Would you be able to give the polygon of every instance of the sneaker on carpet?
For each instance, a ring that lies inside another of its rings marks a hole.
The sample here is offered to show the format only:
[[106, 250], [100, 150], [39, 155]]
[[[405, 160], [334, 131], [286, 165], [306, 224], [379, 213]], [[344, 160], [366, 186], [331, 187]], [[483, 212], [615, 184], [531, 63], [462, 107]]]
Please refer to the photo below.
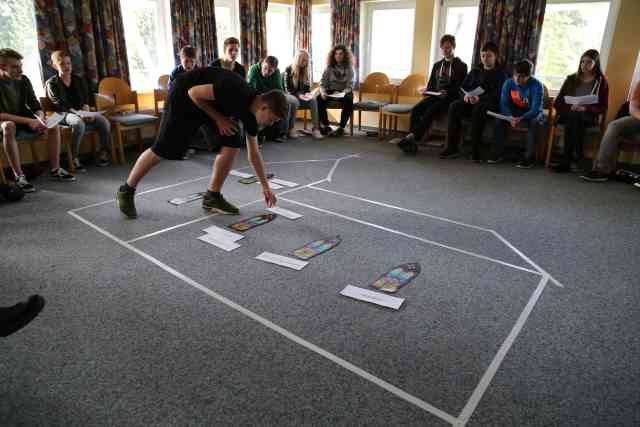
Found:
[[333, 131], [330, 135], [332, 137], [342, 137], [344, 134], [344, 130], [342, 127], [338, 127], [337, 129]]
[[503, 157], [501, 156], [493, 155], [489, 160], [488, 158], [487, 163], [492, 164], [497, 164], [503, 162]]
[[75, 171], [81, 173], [86, 173], [87, 171], [85, 166], [81, 164], [81, 163], [78, 158], [74, 158], [73, 160]]
[[20, 188], [21, 188], [23, 192], [27, 193], [34, 192], [36, 188], [32, 185], [34, 184], [29, 183], [24, 175], [19, 175], [16, 179], [15, 185]]
[[535, 163], [534, 161], [529, 159], [526, 159], [519, 162], [515, 165], [515, 167], [523, 169], [529, 169], [533, 168]]
[[320, 130], [319, 129], [315, 129], [312, 131], [312, 135], [314, 139], [323, 139], [324, 137]]
[[593, 182], [604, 182], [608, 181], [609, 177], [608, 174], [605, 174], [601, 172], [594, 170], [591, 171], [586, 174], [582, 175], [581, 174], [581, 178], [586, 181]]
[[5, 337], [17, 331], [25, 326], [35, 318], [42, 310], [45, 304], [45, 299], [39, 295], [32, 295], [26, 303], [19, 303], [14, 306], [7, 308], [0, 308], [0, 336]]
[[64, 169], [60, 167], [55, 170], [50, 171], [50, 179], [55, 180], [63, 182], [72, 182], [76, 180], [76, 178], [71, 174]]
[[117, 205], [120, 210], [123, 214], [129, 218], [133, 219], [137, 218], [137, 211], [135, 205], [134, 196], [135, 198], [135, 192], [132, 192], [119, 190], [116, 195], [116, 199]]
[[460, 157], [461, 153], [459, 149], [451, 147], [448, 147], [440, 153], [439, 157], [442, 159], [452, 159]]
[[332, 132], [332, 128], [329, 126], [322, 126], [320, 130], [322, 134], [322, 135], [327, 136], [331, 134]]
[[295, 129], [292, 129], [288, 132], [287, 137], [290, 139], [297, 139], [299, 138], [299, 134], [298, 133]]
[[640, 188], [640, 182], [638, 182], [634, 184], [635, 187]]
[[239, 214], [239, 209], [235, 206], [224, 199], [223, 195], [213, 196], [209, 194], [205, 194], [203, 198], [202, 207], [209, 210], [216, 211], [220, 213], [225, 214], [235, 215]]

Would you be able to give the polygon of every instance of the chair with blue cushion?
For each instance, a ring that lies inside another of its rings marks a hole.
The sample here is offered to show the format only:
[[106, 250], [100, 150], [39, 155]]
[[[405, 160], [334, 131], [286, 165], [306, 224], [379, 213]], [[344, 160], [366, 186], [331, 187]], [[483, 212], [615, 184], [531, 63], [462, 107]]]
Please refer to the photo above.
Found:
[[424, 98], [419, 92], [419, 88], [426, 85], [426, 79], [424, 75], [420, 74], [411, 74], [404, 79], [395, 89], [394, 99], [393, 103], [384, 106], [380, 109], [381, 115], [380, 122], [379, 137], [382, 141], [385, 138], [387, 131], [391, 132], [391, 130], [397, 132], [398, 126], [398, 117], [409, 117], [414, 106], [416, 104]]
[[393, 101], [393, 95], [394, 89], [389, 80], [386, 74], [379, 72], [375, 72], [369, 74], [360, 85], [358, 91], [358, 100], [354, 104], [354, 111], [358, 111], [358, 130], [361, 130], [362, 118], [362, 112], [379, 112], [379, 129], [381, 120], [380, 109]]
[[109, 119], [112, 125], [112, 134], [115, 138], [115, 147], [119, 153], [119, 160], [122, 165], [126, 162], [124, 151], [123, 136], [125, 132], [135, 130], [137, 135], [137, 140], [140, 152], [144, 150], [142, 135], [142, 129], [146, 127], [153, 127], [157, 132], [160, 122], [158, 117], [154, 115], [140, 113], [137, 92], [132, 90], [127, 83], [120, 79], [112, 77], [108, 77], [100, 81], [96, 98], [96, 106], [99, 111], [106, 110]]

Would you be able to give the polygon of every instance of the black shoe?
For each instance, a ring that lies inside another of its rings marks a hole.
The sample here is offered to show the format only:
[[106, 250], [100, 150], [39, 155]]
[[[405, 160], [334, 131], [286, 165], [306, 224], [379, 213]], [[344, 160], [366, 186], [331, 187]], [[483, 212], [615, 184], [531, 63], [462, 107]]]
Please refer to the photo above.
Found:
[[492, 164], [497, 164], [503, 162], [503, 160], [504, 160], [502, 156], [500, 156], [494, 155], [496, 156], [492, 156], [489, 160], [488, 158], [487, 163]]
[[44, 298], [38, 295], [32, 295], [26, 303], [20, 303], [8, 308], [0, 308], [0, 336], [5, 337], [17, 331], [25, 326], [37, 316], [41, 311], [45, 304]]
[[552, 166], [551, 169], [553, 172], [560, 173], [567, 173], [571, 171], [570, 167], [568, 165], [562, 164], [559, 164]]
[[609, 177], [609, 175], [603, 173], [595, 170], [592, 170], [592, 171], [586, 174], [581, 176], [582, 179], [586, 181], [593, 182], [604, 182], [608, 181]]
[[49, 172], [50, 179], [59, 181], [64, 182], [72, 182], [76, 180], [76, 179], [73, 175], [69, 173], [64, 169], [60, 167], [56, 169]]
[[344, 129], [341, 127], [339, 127], [329, 135], [332, 137], [342, 137], [344, 134]]
[[451, 147], [447, 147], [440, 153], [439, 157], [442, 159], [452, 159], [460, 157], [461, 154], [459, 149], [457, 148]]
[[321, 126], [320, 131], [323, 136], [326, 136], [332, 133], [332, 130], [330, 126]]
[[532, 160], [525, 160], [518, 162], [515, 167], [523, 169], [530, 169], [534, 167], [535, 162]]
[[418, 151], [418, 144], [417, 144], [413, 141], [409, 141], [411, 140], [407, 141], [406, 149], [404, 151], [406, 154], [411, 155], [416, 155]]
[[239, 214], [239, 210], [237, 207], [226, 201], [222, 195], [212, 195], [208, 193], [203, 197], [203, 201], [202, 205], [204, 209], [206, 209], [224, 214], [236, 215]]
[[131, 191], [123, 191], [121, 188], [116, 195], [116, 199], [117, 205], [122, 213], [129, 218], [133, 219], [137, 218], [137, 212], [134, 199], [135, 192]]

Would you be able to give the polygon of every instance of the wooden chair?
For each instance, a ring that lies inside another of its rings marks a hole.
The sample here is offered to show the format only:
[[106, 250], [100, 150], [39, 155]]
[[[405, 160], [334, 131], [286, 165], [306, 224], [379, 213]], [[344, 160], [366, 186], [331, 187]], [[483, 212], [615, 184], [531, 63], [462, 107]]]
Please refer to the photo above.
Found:
[[107, 110], [109, 118], [112, 124], [112, 134], [115, 138], [115, 146], [119, 153], [119, 160], [122, 165], [126, 162], [124, 150], [123, 133], [134, 130], [136, 131], [139, 150], [143, 151], [144, 148], [141, 130], [146, 127], [153, 127], [157, 131], [159, 124], [159, 118], [153, 115], [143, 114], [139, 112], [138, 96], [136, 91], [132, 91], [128, 84], [119, 78], [108, 77], [100, 81], [96, 98], [96, 106], [98, 110]]
[[[390, 83], [388, 76], [380, 72], [375, 72], [370, 74], [366, 77], [364, 82], [360, 83], [357, 102], [354, 102], [354, 111], [358, 111], [358, 130], [361, 131], [362, 117], [362, 112], [378, 112], [379, 118], [378, 128], [380, 128], [381, 116], [380, 109], [393, 101], [394, 88]], [[377, 98], [383, 97], [383, 100], [377, 99], [364, 100], [373, 94]]]
[[164, 105], [166, 101], [168, 93], [168, 89], [169, 75], [161, 75], [158, 79], [157, 86], [154, 90], [154, 108], [156, 117], [161, 117], [164, 109]]
[[163, 89], [167, 91], [168, 91], [169, 88], [168, 85], [170, 77], [169, 75], [161, 75], [158, 79], [157, 84], [157, 88], [159, 89]]
[[[549, 168], [550, 166], [553, 149], [555, 140], [564, 135], [565, 129], [565, 125], [557, 123], [558, 119], [557, 113], [554, 108], [553, 111], [554, 111], [551, 123], [551, 128], [549, 131], [548, 139], [546, 145], [546, 150], [545, 167]], [[598, 143], [595, 144], [596, 152], [598, 147], [600, 139], [601, 139], [606, 129], [606, 124], [607, 108], [605, 111], [598, 115], [597, 125], [585, 128], [585, 137], [590, 136], [598, 137]]]
[[417, 91], [419, 87], [426, 85], [426, 77], [421, 74], [411, 74], [404, 79], [395, 89], [395, 93], [393, 99], [393, 103], [385, 106], [380, 109], [381, 116], [380, 120], [379, 139], [383, 140], [387, 132], [387, 120], [389, 120], [388, 130], [391, 131], [392, 129], [397, 132], [398, 122], [398, 118], [410, 116], [412, 108], [416, 104], [423, 99], [422, 95]]

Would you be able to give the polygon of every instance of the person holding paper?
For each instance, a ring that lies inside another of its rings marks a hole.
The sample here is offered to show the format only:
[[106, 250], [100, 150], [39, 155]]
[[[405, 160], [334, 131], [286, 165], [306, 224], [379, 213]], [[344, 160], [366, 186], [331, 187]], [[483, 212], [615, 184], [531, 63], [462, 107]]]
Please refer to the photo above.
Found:
[[292, 106], [289, 117], [289, 128], [293, 130], [293, 125], [295, 121], [297, 110], [300, 106], [309, 108], [311, 112], [312, 126], [312, 134], [315, 139], [322, 139], [323, 137], [319, 126], [318, 105], [316, 97], [310, 93], [311, 82], [309, 62], [309, 55], [307, 51], [303, 50], [297, 50], [293, 63], [286, 68], [284, 74], [284, 84], [287, 95], [288, 102]]
[[[344, 45], [336, 45], [330, 51], [327, 57], [326, 64], [320, 83], [320, 95], [317, 100], [319, 112], [319, 119], [321, 127], [321, 134], [326, 135], [331, 134], [331, 136], [340, 137], [344, 135], [344, 129], [351, 117], [353, 110], [353, 81], [354, 77], [353, 66], [353, 59], [351, 51]], [[331, 132], [327, 110], [330, 101], [339, 103], [342, 109], [339, 126], [335, 131]], [[344, 93], [344, 96], [337, 98], [329, 95]]]
[[[575, 150], [575, 161], [579, 167], [584, 157], [584, 129], [597, 125], [597, 116], [607, 110], [609, 90], [608, 83], [601, 69], [599, 54], [597, 50], [590, 49], [582, 54], [577, 72], [566, 78], [554, 103], [554, 107], [559, 114], [557, 122], [565, 125], [564, 136], [564, 152], [560, 163], [552, 167], [553, 171], [562, 173], [570, 171], [572, 158]], [[597, 102], [593, 104], [579, 105], [567, 103], [565, 97], [583, 97], [589, 95], [597, 95]]]
[[243, 141], [238, 128], [240, 122], [244, 125], [248, 158], [262, 185], [264, 198], [268, 207], [275, 206], [276, 198], [265, 175], [264, 164], [257, 145], [258, 126], [269, 125], [285, 118], [288, 112], [286, 97], [282, 91], [274, 90], [259, 94], [236, 73], [221, 68], [203, 67], [178, 76], [165, 104], [165, 111], [154, 145], [139, 156], [125, 183], [118, 190], [116, 196], [117, 204], [122, 213], [130, 218], [137, 218], [134, 196], [136, 188], [141, 180], [163, 159], [180, 160], [194, 134], [206, 123], [212, 123], [221, 148], [214, 162], [212, 174], [202, 205], [204, 209], [229, 214], [239, 214], [239, 209], [223, 198], [221, 190]]
[[517, 163], [516, 167], [528, 169], [534, 167], [535, 157], [535, 151], [544, 118], [543, 107], [544, 88], [542, 83], [532, 75], [533, 63], [526, 58], [514, 64], [513, 78], [506, 80], [502, 87], [500, 101], [500, 114], [510, 117], [509, 122], [502, 120], [496, 120], [496, 146], [492, 157], [488, 162], [494, 164], [501, 161], [504, 148], [505, 137], [507, 126], [515, 127], [523, 127], [528, 129], [526, 150], [523, 159]]
[[11, 49], [0, 49], [0, 133], [2, 137], [7, 158], [16, 179], [16, 184], [25, 192], [35, 192], [34, 186], [28, 182], [21, 168], [20, 153], [16, 140], [41, 138], [44, 134], [47, 139], [48, 152], [51, 169], [49, 174], [51, 179], [67, 182], [74, 181], [75, 177], [62, 168], [59, 163], [60, 145], [60, 133], [58, 125], [51, 128], [46, 127], [45, 115], [36, 97], [30, 80], [22, 74], [22, 55]]
[[[398, 143], [398, 147], [407, 154], [415, 154], [417, 150], [417, 144], [429, 129], [434, 118], [448, 110], [450, 104], [458, 98], [461, 85], [467, 74], [468, 68], [466, 64], [455, 55], [456, 40], [454, 36], [446, 34], [440, 39], [440, 50], [444, 58], [433, 65], [427, 87], [421, 88], [420, 93], [426, 97], [412, 108], [410, 119], [410, 132]], [[434, 95], [426, 92], [439, 94]]]
[[498, 47], [495, 43], [488, 42], [481, 49], [480, 57], [481, 63], [466, 76], [462, 84], [460, 98], [452, 103], [449, 108], [448, 119], [448, 127], [446, 147], [439, 157], [446, 159], [454, 158], [460, 156], [459, 143], [463, 117], [471, 117], [472, 158], [473, 162], [482, 162], [481, 147], [484, 126], [487, 120], [487, 111], [498, 109], [501, 88], [507, 78], [506, 74], [497, 63]]
[[58, 50], [52, 53], [51, 58], [53, 67], [59, 73], [47, 80], [45, 84], [47, 95], [55, 107], [55, 111], [65, 116], [60, 124], [70, 126], [72, 130], [72, 151], [75, 170], [79, 172], [85, 172], [86, 170], [79, 160], [81, 142], [87, 129], [97, 129], [99, 134], [100, 146], [98, 165], [102, 167], [109, 165], [110, 154], [111, 150], [110, 143], [110, 121], [102, 115], [98, 114], [92, 117], [83, 117], [72, 111], [90, 111], [88, 91], [85, 81], [77, 75], [72, 74], [72, 65], [70, 56], [63, 51]]
[[640, 81], [638, 81], [631, 90], [629, 102], [629, 115], [624, 115], [610, 122], [602, 139], [593, 170], [581, 177], [582, 179], [592, 182], [603, 182], [608, 180], [610, 175], [615, 172], [618, 153], [618, 147], [621, 141], [621, 137], [625, 137], [634, 142], [640, 145]]

